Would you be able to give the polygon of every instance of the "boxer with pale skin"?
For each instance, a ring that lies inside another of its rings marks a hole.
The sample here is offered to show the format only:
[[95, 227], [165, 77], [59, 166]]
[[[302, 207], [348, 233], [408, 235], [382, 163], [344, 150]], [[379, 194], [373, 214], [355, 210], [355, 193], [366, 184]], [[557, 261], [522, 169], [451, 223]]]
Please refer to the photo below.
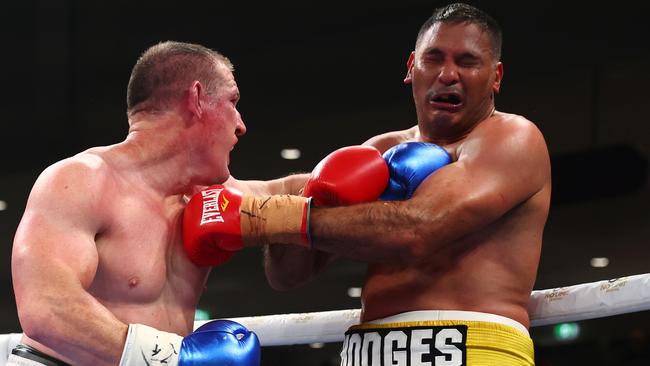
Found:
[[259, 366], [260, 349], [258, 339], [243, 327], [231, 322], [213, 322], [200, 334], [192, 333], [196, 306], [206, 284], [210, 269], [193, 264], [182, 249], [181, 219], [187, 198], [206, 185], [223, 182], [229, 177], [229, 153], [247, 129], [236, 107], [239, 96], [231, 62], [219, 53], [199, 45], [165, 41], [147, 50], [133, 69], [127, 92], [128, 135], [124, 141], [110, 146], [92, 148], [49, 166], [38, 178], [30, 194], [25, 212], [15, 236], [12, 258], [12, 274], [19, 318], [24, 334], [21, 344], [10, 358], [7, 365], [188, 365], [203, 365], [194, 358], [193, 349], [210, 348], [202, 354], [211, 363], [250, 366]]

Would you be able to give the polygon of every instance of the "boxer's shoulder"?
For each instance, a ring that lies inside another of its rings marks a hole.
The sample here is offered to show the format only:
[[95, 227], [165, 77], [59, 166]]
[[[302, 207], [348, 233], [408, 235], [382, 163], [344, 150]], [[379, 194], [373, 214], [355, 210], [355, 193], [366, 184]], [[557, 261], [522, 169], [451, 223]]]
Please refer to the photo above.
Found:
[[92, 227], [101, 227], [105, 221], [106, 205], [110, 200], [103, 199], [110, 195], [115, 184], [115, 179], [111, 171], [103, 160], [90, 154], [80, 154], [61, 160], [47, 167], [37, 178], [32, 188], [27, 202], [26, 215], [46, 215], [50, 218], [55, 211], [57, 220], [73, 219], [85, 222], [90, 222]]
[[[457, 142], [449, 146], [444, 146], [450, 150], [455, 150], [459, 160], [464, 157], [473, 156], [509, 156], [523, 154], [529, 155], [538, 151], [542, 152], [546, 151], [544, 138], [538, 127], [532, 122], [526, 118], [519, 115], [500, 112], [495, 112], [493, 115], [477, 125], [469, 134]], [[504, 144], [503, 141], [508, 141], [508, 144]]]
[[499, 112], [495, 112], [492, 116], [480, 123], [477, 128], [473, 130], [471, 134], [478, 135], [487, 135], [491, 136], [496, 134], [500, 135], [527, 134], [542, 135], [535, 123], [523, 116], [515, 114]]
[[49, 187], [48, 191], [52, 189], [61, 190], [69, 190], [73, 188], [80, 189], [90, 189], [99, 185], [111, 177], [111, 170], [104, 160], [95, 154], [81, 153], [71, 157], [61, 160], [47, 167], [39, 176], [36, 183], [36, 187], [43, 188], [43, 185]]
[[411, 141], [415, 141], [419, 134], [417, 125], [408, 129], [388, 132], [375, 136], [363, 143], [363, 145], [367, 145], [372, 146], [376, 148], [382, 153], [394, 146], [401, 143]]

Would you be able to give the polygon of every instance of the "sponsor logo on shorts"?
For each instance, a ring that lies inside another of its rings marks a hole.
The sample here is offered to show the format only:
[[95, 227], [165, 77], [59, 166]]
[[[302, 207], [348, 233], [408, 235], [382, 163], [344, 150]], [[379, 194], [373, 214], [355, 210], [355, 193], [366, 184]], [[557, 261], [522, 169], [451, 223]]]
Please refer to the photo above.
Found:
[[456, 326], [434, 326], [357, 330], [351, 330], [346, 333], [341, 354], [341, 366], [466, 366], [466, 348], [467, 328], [466, 324]]
[[[208, 189], [201, 192], [203, 199], [202, 215], [200, 225], [203, 225], [209, 223], [220, 223], [224, 222], [221, 210], [220, 212], [219, 199], [220, 195], [223, 190], [222, 188], [218, 189], [216, 188], [214, 189]], [[228, 205], [229, 201], [224, 197], [224, 201], [221, 206], [222, 210], [225, 211], [225, 209]]]

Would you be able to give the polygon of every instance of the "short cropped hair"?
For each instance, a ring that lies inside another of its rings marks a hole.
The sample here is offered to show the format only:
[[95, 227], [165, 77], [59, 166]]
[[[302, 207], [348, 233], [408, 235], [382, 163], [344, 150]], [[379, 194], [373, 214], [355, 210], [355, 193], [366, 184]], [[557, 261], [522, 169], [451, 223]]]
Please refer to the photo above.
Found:
[[218, 52], [197, 44], [170, 41], [166, 41], [155, 45], [146, 50], [137, 61], [132, 71], [127, 89], [127, 113], [129, 114], [140, 111], [163, 110], [169, 106], [171, 102], [178, 100], [193, 81], [197, 80], [203, 84], [207, 93], [216, 92], [223, 79], [221, 75], [215, 71], [219, 61], [233, 72], [233, 66], [229, 59]]
[[493, 55], [496, 60], [500, 60], [501, 56], [502, 40], [502, 30], [499, 24], [491, 16], [479, 9], [470, 5], [462, 3], [454, 3], [434, 10], [433, 15], [421, 26], [416, 42], [416, 48], [417, 48], [425, 32], [435, 24], [441, 22], [456, 24], [465, 23], [478, 25], [481, 30], [488, 33], [491, 41]]

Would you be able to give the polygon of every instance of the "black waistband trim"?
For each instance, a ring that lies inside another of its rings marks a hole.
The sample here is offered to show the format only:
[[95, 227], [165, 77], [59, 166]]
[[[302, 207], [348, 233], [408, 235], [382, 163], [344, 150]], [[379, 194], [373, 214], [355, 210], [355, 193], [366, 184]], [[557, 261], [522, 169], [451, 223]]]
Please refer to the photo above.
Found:
[[17, 356], [37, 362], [47, 366], [70, 366], [70, 365], [44, 353], [30, 346], [22, 344], [19, 344], [12, 350], [12, 354]]

